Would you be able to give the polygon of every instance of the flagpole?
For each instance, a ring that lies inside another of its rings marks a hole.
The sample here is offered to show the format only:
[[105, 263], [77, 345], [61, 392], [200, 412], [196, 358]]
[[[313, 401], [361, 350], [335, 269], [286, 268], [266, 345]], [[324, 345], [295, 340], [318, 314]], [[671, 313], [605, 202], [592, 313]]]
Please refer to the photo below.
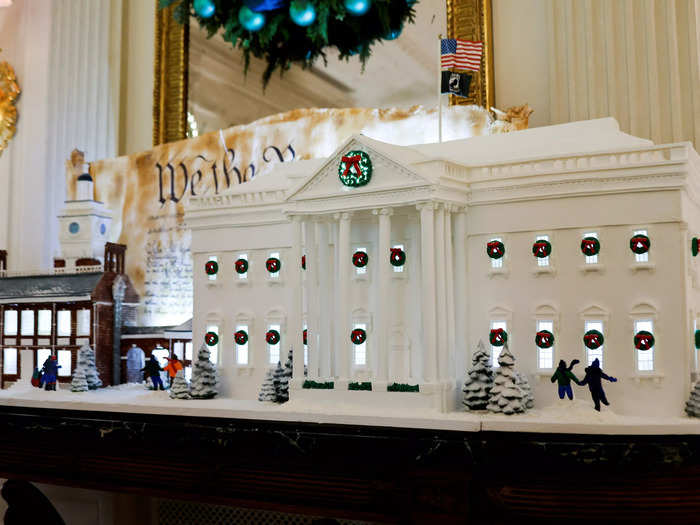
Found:
[[438, 113], [438, 142], [441, 143], [442, 141], [442, 114], [441, 91], [441, 80], [442, 76], [441, 59], [441, 46], [442, 34], [439, 34], [438, 38], [437, 55], [437, 64], [438, 68], [437, 83], [437, 91]]

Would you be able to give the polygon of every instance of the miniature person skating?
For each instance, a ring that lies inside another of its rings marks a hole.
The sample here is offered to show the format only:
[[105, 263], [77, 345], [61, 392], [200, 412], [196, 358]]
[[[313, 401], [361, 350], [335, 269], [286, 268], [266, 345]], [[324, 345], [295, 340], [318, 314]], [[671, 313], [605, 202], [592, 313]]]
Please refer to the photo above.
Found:
[[50, 391], [56, 391], [56, 384], [58, 369], [62, 367], [57, 363], [57, 357], [54, 355], [46, 359], [44, 363], [42, 368], [43, 376], [43, 382], [45, 386], [45, 390]]
[[551, 378], [551, 383], [558, 382], [558, 394], [560, 399], [564, 399], [565, 394], [569, 400], [573, 400], [573, 393], [571, 385], [572, 379], [576, 384], [580, 384], [579, 380], [571, 371], [575, 365], [580, 362], [575, 358], [567, 368], [565, 360], [560, 360], [559, 364], [555, 372]]
[[144, 380], [150, 377], [153, 385], [153, 390], [165, 390], [160, 376], [160, 372], [164, 370], [161, 368], [155, 355], [151, 355], [149, 360], [141, 371], [145, 372], [144, 373]]
[[176, 375], [178, 371], [184, 369], [183, 365], [176, 356], [171, 357], [166, 357], [168, 364], [164, 368], [165, 371], [167, 371], [170, 379], [170, 384], [172, 384]]
[[605, 379], [611, 382], [617, 382], [616, 378], [605, 374], [600, 367], [599, 359], [596, 358], [589, 367], [585, 369], [586, 374], [583, 380], [579, 384], [582, 386], [588, 384], [591, 395], [595, 405], [595, 410], [600, 411], [600, 404], [601, 402], [608, 407], [609, 403], [602, 387], [601, 379]]

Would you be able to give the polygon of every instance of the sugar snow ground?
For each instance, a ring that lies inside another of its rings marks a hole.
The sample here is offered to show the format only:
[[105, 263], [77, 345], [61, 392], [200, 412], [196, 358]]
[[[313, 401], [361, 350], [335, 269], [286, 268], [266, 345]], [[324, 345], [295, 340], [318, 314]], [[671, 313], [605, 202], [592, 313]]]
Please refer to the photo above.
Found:
[[167, 391], [152, 391], [139, 384], [120, 385], [87, 392], [71, 393], [69, 385], [63, 385], [55, 392], [44, 391], [27, 384], [18, 384], [0, 392], [0, 405], [145, 414], [155, 414], [303, 422], [449, 430], [475, 432], [480, 431], [505, 431], [516, 432], [627, 435], [650, 434], [700, 434], [700, 419], [684, 417], [639, 417], [618, 415], [605, 407], [600, 413], [594, 411], [590, 402], [582, 400], [562, 401], [547, 407], [533, 409], [524, 414], [508, 416], [486, 412], [451, 412], [443, 414], [434, 411], [405, 408], [388, 409], [378, 407], [293, 400], [282, 405], [251, 400], [235, 400], [224, 398], [205, 400], [188, 400], [170, 399]]

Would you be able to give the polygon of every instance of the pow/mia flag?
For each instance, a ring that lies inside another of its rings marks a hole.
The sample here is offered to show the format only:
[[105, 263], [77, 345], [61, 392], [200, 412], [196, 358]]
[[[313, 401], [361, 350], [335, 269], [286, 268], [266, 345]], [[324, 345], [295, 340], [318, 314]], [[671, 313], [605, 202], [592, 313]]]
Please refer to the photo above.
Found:
[[468, 97], [471, 79], [471, 75], [464, 73], [459, 73], [447, 71], [441, 71], [441, 94], [450, 93], [462, 97]]

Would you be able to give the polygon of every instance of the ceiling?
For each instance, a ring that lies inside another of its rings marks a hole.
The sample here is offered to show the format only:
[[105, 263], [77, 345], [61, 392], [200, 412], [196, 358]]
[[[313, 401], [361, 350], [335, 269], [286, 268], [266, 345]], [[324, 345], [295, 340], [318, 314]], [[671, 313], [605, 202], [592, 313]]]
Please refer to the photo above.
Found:
[[404, 107], [418, 104], [435, 105], [438, 65], [438, 35], [446, 33], [445, 0], [420, 0], [416, 5], [416, 23], [407, 25], [398, 39], [376, 45], [363, 73], [359, 58], [344, 62], [330, 55], [326, 66], [321, 61], [308, 71], [294, 66], [281, 77], [276, 73], [263, 93], [261, 79], [265, 65], [263, 61], [252, 58], [247, 77], [244, 75], [242, 54], [218, 35], [208, 40], [205, 32], [194, 23], [190, 30], [189, 75], [189, 110], [195, 117], [201, 133], [246, 123], [268, 115], [303, 107]]

